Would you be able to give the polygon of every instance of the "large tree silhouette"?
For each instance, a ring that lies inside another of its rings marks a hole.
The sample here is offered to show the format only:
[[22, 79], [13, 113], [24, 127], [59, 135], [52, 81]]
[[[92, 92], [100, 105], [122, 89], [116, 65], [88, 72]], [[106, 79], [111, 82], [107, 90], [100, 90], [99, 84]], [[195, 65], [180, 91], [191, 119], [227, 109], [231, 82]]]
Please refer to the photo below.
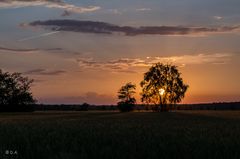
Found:
[[19, 73], [15, 73], [3, 72], [0, 68], [0, 105], [22, 105], [33, 104], [37, 101], [33, 98], [33, 96], [30, 90], [30, 87], [33, 82], [33, 80], [28, 78], [29, 77], [24, 77]]
[[136, 100], [133, 95], [137, 92], [135, 92], [136, 86], [136, 85], [131, 83], [130, 81], [129, 83], [128, 83], [121, 87], [119, 91], [118, 92], [118, 98], [120, 101], [118, 103], [118, 107], [120, 110], [121, 111], [129, 111], [133, 110], [133, 108], [136, 102]]
[[183, 80], [180, 75], [181, 75], [176, 66], [168, 64], [157, 63], [150, 68], [149, 71], [144, 74], [144, 79], [140, 84], [142, 88], [141, 98], [142, 102], [146, 103], [147, 104], [154, 104], [153, 106], [153, 110], [160, 111], [158, 110], [165, 111], [166, 111], [167, 105], [172, 105], [181, 102], [181, 101], [184, 97], [185, 93], [187, 90], [189, 86], [183, 83]]

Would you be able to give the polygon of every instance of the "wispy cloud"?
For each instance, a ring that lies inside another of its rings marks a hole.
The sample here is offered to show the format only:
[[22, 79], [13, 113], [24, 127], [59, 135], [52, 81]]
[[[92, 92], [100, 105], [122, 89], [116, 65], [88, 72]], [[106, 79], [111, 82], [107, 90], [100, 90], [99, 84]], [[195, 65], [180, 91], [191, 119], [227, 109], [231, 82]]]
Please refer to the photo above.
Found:
[[107, 70], [113, 72], [120, 72], [131, 73], [135, 72], [133, 70], [129, 71], [128, 69], [140, 60], [141, 59], [134, 59], [124, 58], [116, 60], [114, 60], [103, 62], [94, 61], [93, 59], [89, 58], [78, 58], [76, 60], [80, 68], [81, 69], [86, 70], [84, 69], [103, 70]]
[[149, 8], [137, 8], [136, 11], [151, 11], [153, 9]]
[[22, 73], [24, 74], [29, 75], [60, 75], [66, 73], [66, 71], [62, 70], [55, 70], [41, 69], [35, 69], [31, 70], [28, 71]]
[[69, 16], [73, 13], [72, 12], [65, 10], [62, 14], [61, 16], [66, 17], [64, 16]]
[[154, 63], [163, 61], [164, 62], [171, 63], [175, 63], [181, 66], [182, 65], [184, 66], [190, 64], [215, 64], [220, 63], [218, 64], [226, 63], [230, 61], [233, 54], [227, 53], [217, 53], [215, 54], [206, 54], [188, 55], [177, 56], [167, 57], [157, 57], [151, 58], [150, 56], [149, 60]]
[[11, 48], [1, 47], [0, 45], [0, 51], [7, 51], [20, 52], [31, 52], [38, 51], [38, 49], [19, 49]]
[[92, 12], [100, 9], [100, 7], [98, 6], [92, 6], [84, 7], [76, 6], [72, 4], [67, 3], [61, 0], [0, 0], [0, 8], [17, 8], [33, 6], [44, 6], [48, 8], [57, 8], [65, 10], [71, 12], [75, 13], [79, 13]]
[[22, 49], [20, 48], [15, 48], [1, 47], [0, 45], [0, 53], [12, 53], [21, 54], [19, 53], [24, 54], [37, 53], [41, 53], [39, 52], [43, 53], [50, 52], [48, 53], [53, 52], [61, 52], [65, 51], [61, 48], [51, 48], [47, 49], [31, 48]]
[[45, 29], [53, 31], [61, 31], [80, 32], [84, 33], [105, 34], [112, 34], [116, 33], [125, 35], [129, 36], [144, 35], [200, 35], [204, 34], [221, 33], [236, 32], [240, 30], [240, 26], [233, 26], [209, 27], [195, 27], [173, 26], [141, 26], [137, 27], [127, 26], [121, 26], [103, 22], [91, 21], [87, 21], [67, 20], [49, 20], [45, 21], [37, 21], [27, 24], [30, 26], [36, 27], [39, 26], [43, 27]]
[[221, 16], [214, 16], [212, 17], [216, 20], [222, 20], [224, 18]]
[[109, 9], [108, 11], [111, 13], [118, 15], [121, 15], [123, 13], [117, 9]]
[[136, 73], [137, 68], [142, 68], [149, 67], [158, 62], [166, 63], [170, 63], [180, 66], [178, 67], [183, 67], [190, 64], [225, 64], [231, 60], [232, 54], [224, 54], [217, 53], [219, 54], [207, 54], [187, 55], [178, 56], [164, 57], [146, 57], [145, 59], [139, 58], [123, 58], [115, 60], [108, 61], [102, 62], [96, 61], [90, 58], [79, 58], [76, 60], [80, 68], [81, 69], [86, 70], [84, 69], [100, 70], [98, 69], [114, 72], [135, 73]]
[[59, 33], [61, 31], [55, 31], [47, 33], [46, 33], [35, 36], [28, 37], [21, 39], [17, 40], [20, 42], [31, 40], [36, 39], [43, 37], [51, 36], [51, 35]]

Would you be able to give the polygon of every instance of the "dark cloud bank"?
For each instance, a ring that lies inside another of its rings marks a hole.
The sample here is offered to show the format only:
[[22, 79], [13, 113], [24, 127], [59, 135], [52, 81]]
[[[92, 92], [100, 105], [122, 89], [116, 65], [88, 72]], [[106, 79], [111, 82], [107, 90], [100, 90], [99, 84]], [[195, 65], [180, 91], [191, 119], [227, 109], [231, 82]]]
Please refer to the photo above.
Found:
[[80, 32], [85, 33], [106, 34], [121, 33], [128, 36], [144, 35], [189, 35], [193, 34], [212, 33], [231, 32], [239, 29], [240, 27], [238, 26], [215, 27], [214, 28], [210, 27], [195, 27], [173, 26], [142, 26], [138, 27], [126, 26], [121, 26], [103, 22], [92, 21], [88, 21], [66, 20], [48, 20], [46, 21], [36, 21], [29, 24], [31, 26], [40, 26], [45, 28], [46, 29], [54, 31], [63, 31]]

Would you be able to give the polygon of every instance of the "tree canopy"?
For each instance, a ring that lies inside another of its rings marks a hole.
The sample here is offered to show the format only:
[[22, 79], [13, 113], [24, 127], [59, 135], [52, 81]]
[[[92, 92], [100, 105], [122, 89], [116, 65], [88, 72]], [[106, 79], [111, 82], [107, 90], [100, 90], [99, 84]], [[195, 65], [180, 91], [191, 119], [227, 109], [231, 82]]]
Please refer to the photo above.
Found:
[[121, 111], [130, 111], [132, 110], [134, 105], [136, 102], [136, 100], [133, 95], [137, 92], [135, 92], [136, 86], [136, 85], [131, 83], [130, 81], [129, 83], [128, 83], [121, 87], [119, 91], [118, 92], [118, 98], [120, 101], [118, 102], [118, 106]]
[[180, 103], [184, 97], [187, 90], [189, 86], [186, 84], [184, 84], [183, 80], [181, 77], [181, 73], [178, 71], [177, 66], [172, 65], [168, 64], [157, 63], [150, 68], [149, 71], [144, 74], [144, 78], [142, 82], [140, 84], [142, 88], [141, 99], [143, 103], [150, 104], [159, 105], [162, 107], [163, 105]]
[[19, 73], [15, 73], [3, 72], [0, 68], [0, 105], [22, 105], [33, 104], [37, 101], [33, 98], [32, 92], [30, 90], [31, 85], [33, 82], [33, 80], [28, 78], [29, 77], [24, 77]]

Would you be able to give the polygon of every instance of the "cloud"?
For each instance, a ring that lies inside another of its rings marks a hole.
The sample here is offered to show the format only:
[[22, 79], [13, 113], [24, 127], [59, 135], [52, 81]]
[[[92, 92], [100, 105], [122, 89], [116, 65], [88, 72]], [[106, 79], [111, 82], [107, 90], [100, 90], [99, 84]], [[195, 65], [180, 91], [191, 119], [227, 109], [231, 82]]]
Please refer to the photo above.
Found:
[[103, 62], [99, 62], [92, 60], [94, 59], [88, 58], [78, 58], [76, 60], [80, 68], [84, 70], [86, 69], [99, 70], [105, 70], [113, 72], [117, 72], [132, 73], [137, 73], [133, 70], [129, 70], [129, 68], [135, 66], [133, 65], [137, 64], [140, 59], [133, 59], [125, 58], [114, 60]]
[[[16, 59], [18, 62], [18, 56], [21, 60], [21, 58], [29, 58], [31, 62], [33, 59], [31, 58], [37, 59], [41, 57], [44, 61], [44, 57], [49, 57], [59, 60], [54, 62], [61, 62], [59, 61], [65, 62], [71, 64], [73, 63], [73, 58], [75, 63], [76, 62], [75, 58], [82, 57], [87, 57], [91, 55], [90, 53], [86, 52], [74, 51], [62, 48], [16, 48], [6, 47], [0, 46], [0, 55], [7, 55], [2, 57], [8, 57], [11, 61], [11, 57], [12, 58]], [[4, 61], [4, 58], [2, 60], [0, 57], [0, 63], [2, 62], [7, 64], [8, 65], [7, 61]], [[52, 66], [52, 62], [50, 65]], [[47, 61], [49, 60], [48, 58]]]
[[151, 11], [153, 9], [149, 8], [137, 8], [136, 11]]
[[59, 33], [61, 31], [55, 31], [47, 33], [46, 33], [35, 36], [28, 37], [21, 39], [17, 40], [20, 42], [31, 40], [41, 38], [42, 37], [51, 36], [51, 35]]
[[38, 51], [38, 49], [19, 49], [9, 48], [1, 47], [0, 45], [0, 51], [7, 51], [20, 52], [31, 52]]
[[224, 18], [221, 16], [213, 16], [214, 19], [218, 20], [222, 20]]
[[76, 6], [72, 4], [67, 3], [61, 0], [0, 0], [0, 8], [17, 8], [33, 6], [44, 6], [48, 8], [56, 8], [65, 10], [71, 12], [75, 13], [79, 13], [92, 12], [100, 9], [100, 7], [99, 6], [95, 6], [83, 7]]
[[72, 12], [65, 10], [62, 14], [61, 16], [66, 17], [64, 16], [69, 16], [73, 13]]
[[117, 9], [109, 9], [108, 11], [111, 13], [118, 15], [121, 15], [123, 13]]
[[240, 30], [240, 26], [235, 26], [211, 27], [195, 27], [173, 26], [141, 26], [137, 27], [127, 26], [121, 26], [103, 22], [91, 21], [66, 20], [49, 20], [45, 21], [35, 21], [27, 25], [35, 27], [39, 26], [44, 28], [45, 29], [53, 31], [63, 31], [78, 32], [85, 33], [106, 34], [113, 34], [118, 33], [123, 34], [128, 36], [145, 35], [198, 35], [216, 33], [226, 33], [230, 32], [239, 31]]
[[17, 48], [13, 48], [1, 47], [0, 45], [0, 53], [14, 53], [21, 54], [19, 53], [24, 54], [38, 53], [42, 52], [40, 53], [45, 52], [62, 52], [65, 51], [61, 48], [55, 48], [43, 49], [33, 48], [21, 49]]
[[229, 62], [232, 56], [232, 54], [222, 53], [218, 53], [214, 54], [206, 54], [188, 55], [177, 56], [167, 57], [158, 57], [150, 58], [149, 60], [154, 63], [164, 61], [162, 62], [181, 64], [179, 65], [198, 64], [210, 64], [225, 63]]
[[94, 61], [93, 59], [89, 58], [80, 58], [76, 59], [77, 62], [81, 70], [89, 69], [96, 70], [104, 70], [113, 72], [118, 73], [124, 72], [125, 73], [137, 73], [138, 69], [140, 68], [144, 68], [152, 66], [154, 64], [159, 62], [164, 63], [171, 63], [179, 66], [180, 67], [185, 67], [186, 65], [195, 64], [225, 64], [231, 60], [232, 54], [216, 53], [218, 54], [208, 54], [186, 55], [179, 56], [163, 57], [146, 57], [145, 59], [137, 58], [123, 58], [115, 60], [108, 61], [102, 62]]
[[55, 70], [41, 69], [32, 69], [34, 70], [30, 70], [23, 73], [23, 74], [30, 75], [60, 75], [66, 73], [66, 71], [62, 70]]

